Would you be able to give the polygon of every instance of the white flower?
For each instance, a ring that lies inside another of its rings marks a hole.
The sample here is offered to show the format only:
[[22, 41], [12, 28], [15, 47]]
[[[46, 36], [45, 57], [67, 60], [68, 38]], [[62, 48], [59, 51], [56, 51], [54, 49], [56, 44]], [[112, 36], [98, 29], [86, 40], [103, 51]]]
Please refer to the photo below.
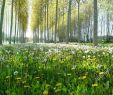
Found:
[[82, 57], [85, 58], [85, 56]]
[[104, 55], [105, 55], [105, 52], [101, 53]]
[[86, 50], [85, 53], [88, 53], [89, 51], [90, 50]]
[[17, 75], [18, 73], [18, 71], [16, 71], [15, 70], [14, 75]]
[[89, 58], [92, 56], [88, 55], [88, 59]]
[[97, 67], [98, 68], [100, 69], [102, 66], [103, 65], [98, 64]]

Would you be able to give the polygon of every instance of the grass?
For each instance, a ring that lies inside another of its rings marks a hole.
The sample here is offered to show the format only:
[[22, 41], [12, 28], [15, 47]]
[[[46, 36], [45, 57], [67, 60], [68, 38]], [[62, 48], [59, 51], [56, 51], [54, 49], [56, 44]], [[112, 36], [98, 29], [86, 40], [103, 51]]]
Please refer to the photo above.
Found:
[[5, 45], [0, 47], [0, 95], [112, 95], [113, 93], [113, 75], [112, 77], [113, 71], [113, 50], [112, 46], [105, 46], [107, 47], [101, 46], [97, 47], [81, 45], [71, 45], [73, 44], [68, 45], [62, 44], [64, 45], [58, 44], [17, 44], [19, 45], [9, 46]]

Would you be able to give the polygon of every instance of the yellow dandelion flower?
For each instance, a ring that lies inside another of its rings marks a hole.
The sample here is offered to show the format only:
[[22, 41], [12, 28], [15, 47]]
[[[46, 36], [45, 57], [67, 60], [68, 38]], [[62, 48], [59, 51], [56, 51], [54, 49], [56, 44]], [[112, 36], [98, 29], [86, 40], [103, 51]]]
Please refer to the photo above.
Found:
[[104, 73], [104, 72], [100, 72], [99, 75], [105, 74]]
[[91, 85], [93, 86], [91, 87], [95, 87], [99, 85], [96, 83]]
[[43, 93], [43, 95], [48, 95], [48, 91], [46, 89]]
[[86, 76], [83, 76], [82, 79], [86, 79]]
[[15, 79], [20, 80], [21, 80], [21, 77], [18, 77]]

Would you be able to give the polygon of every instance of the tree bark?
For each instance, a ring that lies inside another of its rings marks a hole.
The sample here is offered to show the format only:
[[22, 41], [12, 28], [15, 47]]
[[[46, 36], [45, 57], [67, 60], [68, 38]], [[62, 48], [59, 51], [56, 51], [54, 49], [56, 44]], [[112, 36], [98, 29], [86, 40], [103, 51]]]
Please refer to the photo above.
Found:
[[93, 39], [94, 46], [97, 46], [98, 44], [98, 39], [97, 35], [98, 31], [98, 11], [97, 4], [97, 0], [94, 0], [94, 32], [93, 36], [95, 37], [93, 37], [94, 41]]
[[3, 24], [4, 14], [5, 4], [6, 0], [3, 0], [3, 2], [1, 10], [1, 14], [0, 25], [0, 46], [2, 43], [2, 30]]
[[10, 33], [10, 39], [9, 44], [11, 44], [12, 37], [12, 33], [13, 21], [13, 4], [14, 0], [12, 0], [11, 13], [11, 20]]

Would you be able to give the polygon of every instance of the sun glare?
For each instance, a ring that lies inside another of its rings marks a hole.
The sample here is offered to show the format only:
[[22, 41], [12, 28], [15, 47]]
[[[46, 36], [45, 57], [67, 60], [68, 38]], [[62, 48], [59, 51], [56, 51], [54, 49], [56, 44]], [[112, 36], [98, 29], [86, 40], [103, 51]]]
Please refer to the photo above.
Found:
[[33, 37], [33, 34], [29, 28], [26, 33], [26, 37], [31, 38]]

